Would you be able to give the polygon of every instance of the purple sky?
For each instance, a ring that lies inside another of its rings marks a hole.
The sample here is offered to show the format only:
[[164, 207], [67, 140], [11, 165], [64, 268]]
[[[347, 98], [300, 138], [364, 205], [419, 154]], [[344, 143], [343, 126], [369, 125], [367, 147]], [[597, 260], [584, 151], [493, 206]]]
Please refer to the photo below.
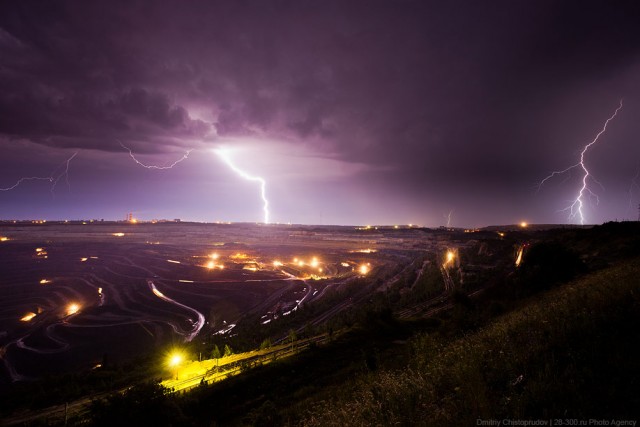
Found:
[[[263, 220], [259, 183], [243, 180], [213, 150], [225, 147], [238, 168], [265, 179], [272, 221], [317, 224], [444, 224], [443, 214], [453, 210], [452, 225], [469, 226], [520, 222], [577, 223], [561, 210], [571, 204], [581, 186], [580, 168], [551, 180], [536, 194], [536, 183], [551, 172], [577, 163], [582, 147], [593, 139], [623, 98], [624, 107], [586, 157], [588, 168], [603, 186], [591, 182], [601, 203], [584, 202], [586, 223], [637, 218], [640, 187], [632, 185], [640, 164], [640, 3], [633, 1], [333, 1], [223, 1], [1, 2], [0, 12], [0, 188], [12, 187], [21, 177], [59, 177], [70, 155], [68, 183], [63, 175], [54, 189], [46, 180], [26, 180], [11, 191], [0, 191], [0, 219], [27, 218], [62, 219], [91, 218], [122, 219], [128, 211], [141, 219], [174, 218], [202, 221], [259, 221]], [[143, 164], [167, 166], [192, 149], [189, 157], [169, 170], [146, 169], [134, 162], [121, 144], [128, 146]]]

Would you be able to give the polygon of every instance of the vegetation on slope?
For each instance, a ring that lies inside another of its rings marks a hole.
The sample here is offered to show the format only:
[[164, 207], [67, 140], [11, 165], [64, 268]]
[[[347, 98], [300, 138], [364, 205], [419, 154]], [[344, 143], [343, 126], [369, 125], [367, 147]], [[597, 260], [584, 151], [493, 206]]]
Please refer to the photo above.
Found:
[[550, 291], [519, 310], [510, 313], [474, 333], [448, 343], [431, 334], [421, 334], [412, 341], [412, 357], [406, 370], [386, 370], [359, 377], [356, 389], [347, 396], [340, 394], [309, 414], [303, 425], [369, 425], [373, 424], [446, 425], [472, 425], [477, 419], [530, 418], [637, 418], [640, 401], [637, 391], [640, 381], [640, 366], [637, 362], [640, 350], [640, 258], [621, 265], [601, 271], [572, 283]]

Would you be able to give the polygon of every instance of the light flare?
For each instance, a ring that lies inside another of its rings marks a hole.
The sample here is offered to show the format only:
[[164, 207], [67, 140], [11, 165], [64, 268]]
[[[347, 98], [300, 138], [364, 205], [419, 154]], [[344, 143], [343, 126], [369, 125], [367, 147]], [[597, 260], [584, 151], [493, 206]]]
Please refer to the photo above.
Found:
[[36, 313], [30, 312], [26, 314], [19, 320], [23, 322], [28, 322], [32, 320], [35, 316], [36, 318]]
[[263, 213], [264, 217], [263, 221], [265, 224], [269, 224], [269, 203], [266, 196], [266, 181], [261, 177], [253, 176], [242, 170], [237, 167], [232, 161], [227, 150], [219, 148], [221, 149], [215, 149], [214, 152], [236, 173], [245, 180], [257, 182], [260, 184], [260, 192], [263, 204]]
[[77, 313], [80, 309], [80, 305], [76, 303], [72, 303], [68, 305], [66, 309], [66, 315], [69, 316]]
[[518, 248], [515, 262], [515, 266], [518, 267], [519, 267], [522, 261], [523, 252], [524, 250], [524, 246], [522, 245]]

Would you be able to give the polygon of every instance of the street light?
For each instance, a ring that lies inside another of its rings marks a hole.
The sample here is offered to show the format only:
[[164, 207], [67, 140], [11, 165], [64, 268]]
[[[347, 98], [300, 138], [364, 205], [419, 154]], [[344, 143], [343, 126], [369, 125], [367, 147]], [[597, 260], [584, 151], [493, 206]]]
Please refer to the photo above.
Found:
[[175, 369], [175, 379], [178, 380], [178, 369], [183, 360], [183, 358], [182, 354], [175, 352], [170, 355], [168, 363], [169, 367]]

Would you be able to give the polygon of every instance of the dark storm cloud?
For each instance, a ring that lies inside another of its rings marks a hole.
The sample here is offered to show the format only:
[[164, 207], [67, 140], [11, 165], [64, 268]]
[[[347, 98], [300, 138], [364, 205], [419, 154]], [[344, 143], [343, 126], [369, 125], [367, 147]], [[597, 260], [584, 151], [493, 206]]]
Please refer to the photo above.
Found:
[[213, 112], [208, 119], [221, 135], [248, 134], [258, 129], [276, 134], [289, 131], [302, 139], [315, 136], [332, 141], [346, 156], [369, 156], [371, 161], [406, 160], [406, 155], [390, 153], [388, 147], [418, 150], [436, 149], [443, 135], [452, 133], [453, 145], [467, 146], [482, 121], [496, 122], [496, 113], [508, 119], [513, 113], [511, 97], [536, 97], [539, 85], [559, 86], [577, 73], [587, 79], [636, 56], [639, 38], [635, 28], [637, 5], [624, 2], [601, 13], [604, 3], [486, 2], [436, 4], [424, 2], [239, 2], [145, 3], [85, 4], [74, 2], [5, 4], [0, 23], [0, 46], [3, 59], [0, 107], [0, 132], [52, 144], [75, 144], [110, 149], [109, 138], [177, 140], [211, 135], [211, 130], [203, 121], [191, 120], [182, 103], [200, 102]]

